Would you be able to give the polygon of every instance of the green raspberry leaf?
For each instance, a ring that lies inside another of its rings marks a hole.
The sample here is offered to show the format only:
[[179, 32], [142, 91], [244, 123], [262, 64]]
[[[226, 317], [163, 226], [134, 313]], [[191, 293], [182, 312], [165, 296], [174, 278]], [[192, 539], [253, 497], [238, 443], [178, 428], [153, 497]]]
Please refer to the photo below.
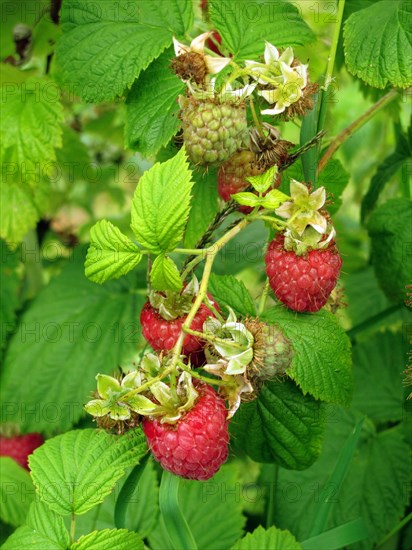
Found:
[[253, 207], [257, 206], [261, 204], [261, 201], [259, 197], [252, 193], [248, 192], [241, 192], [232, 195], [232, 199], [233, 199], [237, 202], [242, 205]]
[[310, 467], [320, 454], [323, 438], [324, 413], [320, 402], [308, 395], [303, 395], [300, 389], [290, 380], [281, 381], [274, 380], [265, 384], [256, 399], [249, 403], [242, 404], [232, 420], [230, 426], [234, 444], [244, 451], [254, 460], [258, 462], [277, 463], [287, 469], [301, 470]]
[[268, 2], [264, 0], [255, 0], [252, 4], [247, 0], [238, 0], [234, 2], [230, 0], [210, 0], [210, 14], [213, 25], [219, 32], [222, 37], [223, 46], [237, 58], [242, 59], [258, 59], [263, 53], [265, 45], [265, 40], [279, 47], [302, 45], [314, 40], [316, 36], [300, 16], [297, 7], [287, 2]]
[[[135, 352], [140, 336], [139, 312], [144, 302], [144, 294], [136, 292], [137, 288], [146, 289], [146, 274], [144, 268], [117, 281], [110, 281], [103, 285], [91, 283], [84, 275], [84, 248], [77, 248], [60, 274], [52, 279], [22, 315], [9, 344], [2, 368], [2, 375], [0, 387], [1, 421], [18, 422], [24, 432], [40, 431], [48, 436], [69, 429], [84, 415], [83, 407], [88, 395], [96, 388], [95, 373], [112, 374], [117, 365], [124, 365], [126, 360]], [[21, 409], [39, 411], [34, 414], [21, 414]], [[28, 365], [30, 365], [30, 377], [26, 377]]]
[[85, 275], [92, 281], [101, 284], [110, 279], [116, 279], [126, 274], [133, 269], [140, 262], [142, 255], [136, 245], [115, 226], [110, 222], [106, 220], [101, 220], [94, 225], [90, 231], [90, 244], [87, 255], [85, 265]]
[[261, 550], [264, 548], [272, 548], [278, 550], [300, 550], [302, 547], [295, 538], [289, 531], [277, 529], [278, 528], [272, 526], [268, 529], [264, 529], [261, 525], [259, 527], [238, 541], [230, 550]]
[[372, 260], [377, 278], [384, 292], [390, 300], [400, 302], [406, 300], [406, 285], [411, 284], [412, 262], [412, 256], [410, 252], [410, 237], [412, 233], [412, 201], [405, 198], [395, 198], [387, 201], [374, 211], [368, 223], [368, 231], [371, 238]]
[[156, 254], [174, 250], [182, 239], [190, 209], [191, 190], [193, 185], [192, 177], [184, 148], [182, 148], [175, 156], [162, 164], [157, 163], [141, 177], [133, 198], [131, 216], [132, 220], [131, 227], [141, 245]]
[[75, 430], [48, 440], [30, 456], [29, 462], [33, 480], [41, 499], [47, 503], [53, 511], [63, 516], [73, 514], [83, 514], [101, 502], [111, 492], [117, 481], [124, 475], [126, 468], [136, 464], [147, 451], [144, 434], [140, 428], [128, 432], [120, 437], [106, 432], [93, 429]]
[[277, 189], [273, 189], [266, 194], [261, 200], [261, 204], [264, 208], [272, 210], [276, 210], [281, 204], [289, 199], [289, 197]]
[[19, 256], [17, 252], [12, 252], [2, 240], [0, 240], [0, 253], [1, 257], [0, 276], [1, 283], [0, 288], [0, 325], [2, 328], [0, 340], [0, 357], [1, 351], [6, 345], [8, 335], [13, 329], [15, 325], [17, 316], [16, 313], [20, 303], [19, 294], [20, 278], [17, 272], [17, 268], [19, 263]]
[[352, 375], [351, 345], [349, 339], [333, 315], [326, 311], [322, 311], [312, 314], [297, 314], [282, 307], [275, 307], [264, 314], [264, 318], [273, 324], [277, 323], [287, 338], [291, 341], [294, 352], [291, 365], [286, 374], [297, 383], [305, 394], [308, 393], [323, 401], [347, 405], [351, 402], [353, 384]]
[[62, 137], [63, 107], [60, 101], [55, 99], [51, 102], [48, 98], [48, 88], [53, 84], [48, 80], [44, 80], [37, 78], [32, 78], [27, 80], [20, 93], [4, 94], [4, 100], [2, 104], [2, 111], [0, 131], [1, 147], [0, 159], [4, 163], [3, 174], [6, 183], [38, 184], [45, 166], [56, 159], [55, 148], [62, 147]]
[[171, 44], [173, 35], [182, 36], [190, 29], [193, 21], [193, 8], [190, 0], [159, 0], [154, 11], [151, 0], [135, 0], [128, 2], [120, 2], [109, 0], [91, 6], [86, 2], [78, 0], [65, 0], [61, 12], [61, 25], [63, 34], [57, 45], [56, 52], [57, 76], [76, 93], [87, 101], [96, 102], [113, 99], [117, 96], [122, 95], [125, 89], [131, 86], [140, 73]]
[[388, 84], [397, 87], [406, 88], [412, 85], [412, 70], [410, 61], [412, 57], [412, 42], [411, 38], [412, 14], [411, 4], [402, 0], [382, 0], [352, 14], [344, 24], [344, 46], [346, 63], [350, 73], [357, 76], [371, 86], [378, 88], [385, 88]]
[[411, 162], [412, 156], [412, 123], [409, 127], [407, 134], [400, 131], [397, 132], [397, 141], [395, 151], [384, 160], [378, 167], [376, 172], [371, 180], [368, 191], [364, 197], [362, 202], [361, 215], [363, 221], [374, 208], [384, 187], [405, 163]]
[[150, 275], [150, 280], [153, 288], [160, 291], [171, 290], [178, 292], [182, 289], [183, 285], [178, 268], [171, 258], [161, 254], [154, 261]]
[[2, 548], [6, 550], [21, 550], [24, 548], [29, 548], [35, 550], [43, 550], [47, 549], [60, 550], [67, 550], [70, 546], [69, 534], [66, 528], [62, 517], [53, 512], [44, 502], [38, 501], [32, 503], [24, 525], [20, 527], [7, 539]]
[[350, 177], [348, 172], [344, 168], [341, 162], [337, 159], [331, 159], [326, 165], [323, 170], [319, 173], [317, 183], [317, 188], [324, 186], [326, 190], [330, 202], [327, 206], [327, 209], [330, 214], [336, 213], [339, 209], [342, 203], [342, 194], [349, 182]]
[[127, 147], [138, 150], [143, 155], [155, 155], [162, 146], [166, 145], [179, 128], [180, 122], [178, 117], [179, 109], [177, 98], [185, 89], [185, 84], [169, 69], [170, 61], [174, 54], [169, 48], [145, 70], [131, 88], [126, 100], [127, 110], [125, 133]]
[[137, 533], [123, 529], [105, 529], [101, 531], [94, 531], [82, 537], [70, 547], [70, 550], [111, 550], [115, 548], [117, 550], [129, 550], [133, 547], [133, 550], [144, 550], [144, 544], [141, 538]]
[[194, 248], [199, 240], [205, 232], [217, 213], [219, 208], [217, 187], [216, 183], [217, 175], [215, 169], [210, 168], [205, 175], [198, 171], [193, 172], [193, 178], [195, 182], [193, 188], [193, 194], [189, 219], [186, 228], [184, 240], [184, 246], [187, 248]]
[[[332, 529], [357, 518], [363, 518], [369, 532], [368, 540], [355, 546], [361, 550], [375, 548], [385, 535], [398, 524], [406, 510], [412, 476], [412, 467], [410, 447], [405, 439], [408, 427], [400, 425], [384, 429], [381, 424], [378, 431], [369, 418], [365, 421], [356, 452], [351, 462], [343, 484], [340, 490], [335, 483], [330, 483], [330, 477], [335, 468], [341, 450], [362, 415], [349, 412], [342, 407], [329, 406], [328, 411], [328, 422], [324, 446], [321, 455], [311, 468], [303, 472], [279, 470], [275, 500], [279, 505], [277, 512], [277, 520], [282, 527], [294, 530], [295, 536], [304, 541], [310, 534], [320, 503], [319, 490], [324, 489], [330, 506], [330, 515], [325, 530]], [[285, 498], [284, 488], [290, 485], [298, 488], [299, 499], [292, 499]], [[329, 546], [316, 546], [322, 548]]]
[[31, 503], [34, 499], [34, 488], [29, 474], [26, 469], [20, 466], [16, 461], [11, 458], [3, 455], [0, 459], [0, 497], [1, 501], [0, 514], [0, 519], [4, 522], [16, 527], [20, 526], [24, 523]]
[[262, 193], [266, 192], [273, 183], [275, 179], [278, 172], [278, 167], [275, 165], [270, 168], [263, 174], [255, 176], [251, 176], [246, 178], [247, 180], [253, 187], [258, 193]]
[[255, 306], [251, 297], [244, 283], [233, 276], [220, 276], [212, 273], [209, 280], [209, 291], [213, 297], [220, 306], [226, 305], [233, 309], [235, 312], [244, 317], [248, 315], [255, 316], [256, 312]]

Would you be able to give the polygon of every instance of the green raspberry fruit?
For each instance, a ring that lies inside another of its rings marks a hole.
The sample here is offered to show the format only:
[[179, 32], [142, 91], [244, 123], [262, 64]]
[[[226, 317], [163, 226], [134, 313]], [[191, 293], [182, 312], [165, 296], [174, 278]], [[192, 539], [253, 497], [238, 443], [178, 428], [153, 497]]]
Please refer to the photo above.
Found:
[[227, 160], [238, 149], [247, 126], [245, 106], [243, 102], [231, 103], [220, 102], [216, 100], [198, 100], [192, 97], [188, 98], [180, 97], [180, 104], [182, 108], [181, 115], [183, 130], [183, 138], [189, 157], [194, 164], [203, 165], [217, 165]]

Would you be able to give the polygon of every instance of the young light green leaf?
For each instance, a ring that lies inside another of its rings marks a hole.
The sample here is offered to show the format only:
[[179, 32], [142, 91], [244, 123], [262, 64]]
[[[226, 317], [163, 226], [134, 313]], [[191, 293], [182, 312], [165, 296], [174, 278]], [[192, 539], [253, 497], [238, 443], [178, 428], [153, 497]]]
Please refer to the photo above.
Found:
[[232, 197], [235, 201], [242, 205], [253, 207], [257, 206], [261, 204], [261, 201], [259, 197], [254, 194], [250, 192], [238, 192], [240, 193], [233, 194]]
[[21, 550], [24, 548], [29, 548], [35, 550], [43, 550], [47, 549], [60, 550], [67, 550], [70, 545], [69, 534], [64, 524], [63, 518], [56, 514], [44, 502], [38, 501], [32, 503], [24, 525], [20, 527], [10, 536], [2, 547], [2, 549], [9, 550]]
[[137, 463], [147, 451], [144, 435], [140, 428], [128, 432], [121, 436], [117, 436], [93, 429], [71, 431], [49, 440], [32, 454], [29, 460], [33, 480], [41, 499], [49, 505], [51, 509], [62, 515], [77, 514], [83, 514], [101, 502], [112, 490], [117, 480], [124, 475], [126, 468]]
[[178, 268], [171, 258], [170, 258], [161, 253], [154, 261], [150, 274], [150, 279], [153, 289], [162, 291], [165, 290], [172, 290], [178, 292], [182, 289], [183, 285]]
[[261, 204], [263, 208], [272, 209], [270, 210], [275, 210], [284, 202], [291, 198], [289, 197], [277, 189], [273, 189], [266, 194], [261, 200]]
[[162, 146], [166, 145], [178, 129], [180, 124], [178, 116], [179, 108], [176, 97], [183, 92], [185, 85], [169, 68], [171, 59], [175, 54], [169, 48], [145, 70], [131, 88], [126, 101], [127, 111], [125, 133], [126, 141], [128, 148], [137, 149], [143, 155], [152, 155], [157, 153]]
[[[97, 372], [112, 374], [114, 369], [133, 354], [140, 337], [139, 312], [144, 302], [144, 296], [136, 293], [136, 285], [146, 289], [146, 274], [144, 269], [119, 281], [111, 281], [102, 286], [90, 282], [84, 275], [84, 250], [78, 247], [60, 274], [39, 293], [38, 297], [23, 314], [8, 347], [3, 366], [0, 393], [2, 421], [19, 422], [25, 432], [41, 431], [47, 435], [67, 430], [84, 414], [83, 405], [91, 391], [95, 389], [95, 376]], [[21, 414], [22, 407], [26, 410], [43, 411], [42, 414]], [[30, 364], [30, 378], [27, 377], [27, 364]]]
[[76, 542], [70, 546], [70, 550], [111, 550], [115, 548], [117, 550], [129, 550], [133, 547], [133, 550], [144, 550], [144, 544], [139, 534], [123, 529], [107, 529], [100, 531], [95, 531], [83, 536]]
[[257, 398], [249, 403], [243, 403], [231, 422], [230, 427], [233, 438], [234, 444], [247, 453], [254, 461], [261, 462], [276, 463], [287, 469], [301, 470], [309, 467], [317, 458], [321, 451], [324, 428], [324, 412], [319, 401], [308, 395], [303, 395], [300, 389], [290, 380], [283, 381], [273, 380], [264, 385]]
[[[181, 480], [179, 491], [179, 501], [180, 509], [187, 521], [190, 530], [197, 544], [198, 549], [216, 548], [216, 540], [221, 548], [230, 548], [232, 544], [242, 536], [245, 519], [242, 513], [242, 500], [239, 496], [240, 485], [237, 469], [231, 465], [224, 465], [214, 477], [202, 483], [188, 480]], [[170, 547], [169, 537], [162, 515], [157, 527], [149, 536], [150, 549], [155, 550], [163, 550]], [[216, 521], [216, 517], [224, 517], [226, 521]]]
[[309, 315], [298, 315], [282, 307], [275, 307], [264, 315], [265, 319], [280, 326], [285, 335], [292, 343], [294, 351], [291, 365], [286, 374], [296, 382], [305, 394], [309, 393], [317, 399], [328, 402], [344, 404], [349, 404], [352, 396], [352, 371], [351, 348], [349, 339], [334, 316], [325, 310]]
[[248, 315], [255, 316], [256, 312], [255, 306], [249, 293], [243, 282], [237, 279], [233, 276], [227, 275], [222, 276], [211, 274], [209, 282], [209, 290], [214, 299], [222, 306], [225, 305], [231, 308], [240, 315], [244, 317]]
[[247, 180], [253, 187], [258, 193], [263, 193], [267, 191], [271, 185], [273, 185], [275, 179], [278, 173], [278, 166], [274, 165], [270, 168], [263, 174], [246, 178]]
[[300, 16], [296, 7], [288, 2], [269, 3], [264, 0], [258, 0], [253, 3], [253, 7], [247, 0], [238, 0], [234, 2], [227, 0], [210, 0], [210, 13], [213, 27], [217, 29], [222, 37], [223, 46], [233, 53], [235, 58], [248, 59], [258, 59], [263, 53], [265, 45], [265, 40], [279, 47], [302, 45], [315, 39], [314, 34]]
[[[181, 36], [190, 29], [193, 21], [193, 8], [190, 0], [161, 0], [154, 11], [151, 0], [141, 0], [127, 3], [110, 0], [97, 4], [93, 10], [89, 5], [75, 0], [65, 0], [61, 13], [61, 24], [63, 35], [57, 44], [56, 53], [56, 75], [76, 93], [88, 101], [110, 100], [123, 93], [149, 64], [162, 53], [165, 48], [171, 44], [173, 35]], [[82, 48], [78, 49], [81, 42]]]
[[133, 269], [140, 261], [142, 257], [138, 247], [112, 223], [106, 220], [101, 220], [94, 225], [90, 231], [90, 244], [87, 255], [85, 265], [85, 275], [92, 281], [101, 284], [110, 279], [116, 279], [126, 274]]
[[25, 521], [30, 505], [34, 498], [34, 488], [28, 472], [10, 457], [2, 456], [0, 459], [0, 498], [1, 502], [0, 511], [0, 520], [15, 527], [22, 525]]
[[410, 61], [412, 57], [412, 45], [410, 35], [410, 29], [412, 25], [412, 12], [408, 3], [401, 0], [382, 0], [354, 13], [346, 20], [344, 28], [344, 46], [346, 62], [349, 72], [357, 76], [371, 86], [378, 88], [384, 88], [389, 84], [396, 87], [405, 88], [412, 85], [412, 67]]
[[190, 209], [191, 190], [193, 184], [184, 147], [173, 158], [161, 164], [157, 163], [149, 170], [140, 179], [133, 198], [131, 215], [132, 219], [131, 226], [140, 244], [156, 254], [171, 251], [176, 247], [183, 237], [184, 230]]
[[0, 218], [0, 237], [4, 239], [10, 248], [14, 250], [23, 239], [28, 231], [35, 226], [40, 216], [40, 212], [37, 206], [36, 201], [37, 190], [32, 190], [28, 184], [13, 182], [7, 182], [5, 176], [0, 183], [0, 203], [8, 208], [2, 208], [2, 214]]
[[251, 533], [249, 533], [235, 544], [230, 550], [261, 550], [265, 548], [270, 548], [278, 550], [300, 550], [302, 547], [295, 538], [289, 531], [277, 529], [278, 528], [272, 526], [268, 529], [264, 529], [261, 525]]

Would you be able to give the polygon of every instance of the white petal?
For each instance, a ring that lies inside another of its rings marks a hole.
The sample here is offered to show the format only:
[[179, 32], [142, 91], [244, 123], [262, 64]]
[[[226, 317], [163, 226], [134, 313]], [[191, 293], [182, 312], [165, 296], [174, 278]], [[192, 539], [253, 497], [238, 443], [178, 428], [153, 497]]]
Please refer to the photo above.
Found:
[[218, 73], [231, 62], [230, 58], [219, 57], [215, 57], [207, 55], [205, 55], [204, 58], [205, 63], [209, 74], [216, 74]]
[[281, 113], [285, 110], [286, 106], [284, 105], [280, 105], [282, 106], [278, 106], [272, 109], [268, 109], [261, 111], [261, 114], [268, 115], [276, 115]]
[[308, 65], [297, 65], [299, 66], [295, 67], [296, 72], [299, 74], [303, 81], [303, 85], [302, 86], [303, 88], [306, 87], [307, 83], [307, 71]]
[[268, 103], [272, 104], [277, 102], [279, 98], [279, 90], [277, 89], [273, 89], [269, 90], [262, 90], [257, 93], [264, 98]]
[[179, 42], [175, 37], [173, 37], [173, 41], [175, 53], [176, 57], [177, 56], [187, 53], [189, 50], [190, 52], [190, 47], [184, 44]]
[[266, 40], [265, 45], [265, 49], [264, 56], [265, 62], [268, 66], [274, 62], [278, 61], [279, 57], [279, 53], [276, 47], [268, 42]]
[[280, 61], [290, 66], [293, 61], [294, 57], [294, 53], [292, 48], [288, 46], [279, 58], [279, 62]]
[[309, 189], [302, 183], [292, 178], [290, 181], [290, 192], [291, 196], [293, 199], [301, 197], [308, 197], [309, 195]]
[[197, 53], [203, 54], [206, 40], [212, 35], [212, 32], [207, 32], [198, 36], [193, 39], [190, 46], [190, 50]]

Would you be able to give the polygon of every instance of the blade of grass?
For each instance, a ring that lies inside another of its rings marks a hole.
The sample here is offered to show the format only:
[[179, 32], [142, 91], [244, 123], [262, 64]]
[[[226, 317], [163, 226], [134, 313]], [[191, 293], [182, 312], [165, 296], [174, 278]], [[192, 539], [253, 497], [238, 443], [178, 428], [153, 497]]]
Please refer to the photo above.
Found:
[[197, 550], [197, 545], [192, 533], [184, 516], [180, 508], [178, 498], [178, 494], [181, 478], [170, 473], [171, 472], [163, 471], [159, 495], [159, 506], [170, 541], [172, 550]]
[[133, 493], [139, 482], [146, 465], [149, 456], [147, 453], [142, 459], [131, 471], [120, 491], [116, 501], [114, 513], [115, 524], [118, 529], [125, 528], [126, 516], [127, 508], [130, 501], [130, 497]]
[[407, 524], [412, 521], [412, 512], [409, 514], [404, 518], [378, 543], [376, 548], [380, 547], [390, 539]]
[[333, 504], [329, 501], [330, 495], [330, 487], [336, 487], [334, 494], [334, 500], [339, 493], [351, 463], [361, 432], [364, 421], [366, 417], [362, 417], [357, 423], [352, 432], [346, 441], [334, 469], [323, 490], [320, 495], [318, 506], [309, 536], [311, 538], [319, 535], [324, 532]]
[[310, 538], [302, 542], [301, 543], [303, 550], [318, 550], [321, 548], [326, 548], [329, 550], [339, 550], [350, 545], [366, 539], [369, 535], [367, 527], [362, 517], [357, 519], [349, 522]]

